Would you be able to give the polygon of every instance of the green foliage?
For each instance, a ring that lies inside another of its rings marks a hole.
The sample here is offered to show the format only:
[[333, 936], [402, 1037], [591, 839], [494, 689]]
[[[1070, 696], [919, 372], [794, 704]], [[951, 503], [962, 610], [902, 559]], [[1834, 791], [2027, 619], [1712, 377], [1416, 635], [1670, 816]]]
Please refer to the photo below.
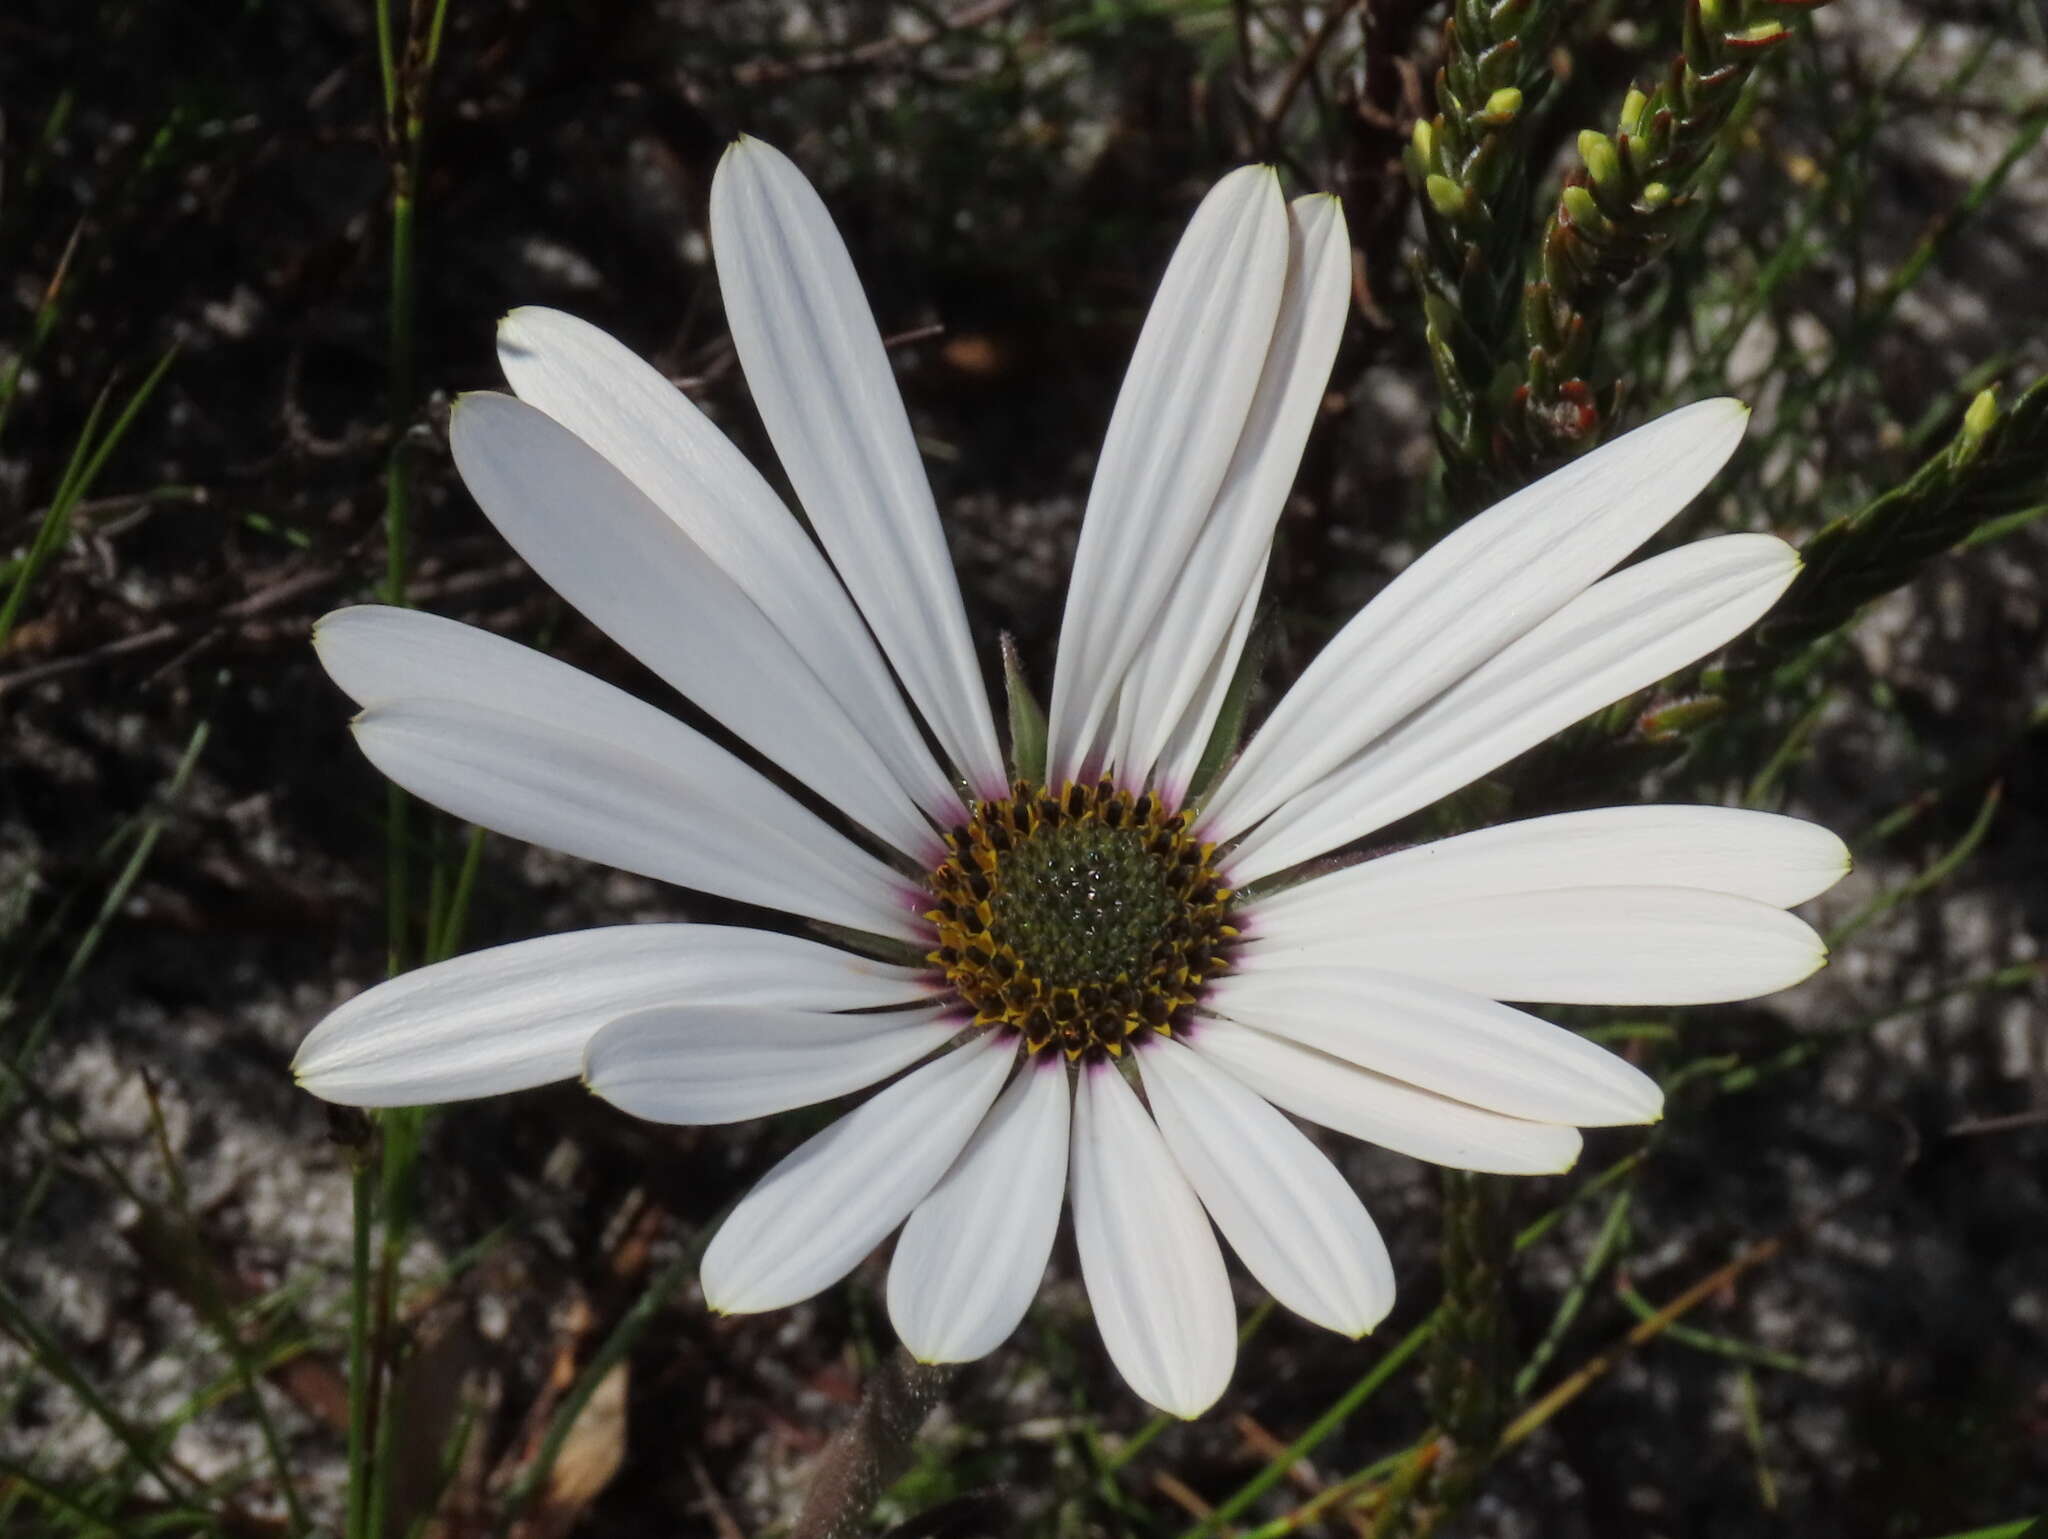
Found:
[[1494, 458], [1524, 471], [1546, 468], [1599, 441], [1609, 426], [1613, 403], [1603, 406], [1593, 382], [1603, 306], [1616, 290], [1659, 258], [1677, 240], [1702, 196], [1706, 169], [1760, 62], [1792, 36], [1771, 11], [1819, 0], [1685, 0], [1683, 48], [1651, 91], [1630, 88], [1610, 135], [1588, 128], [1576, 135], [1577, 158], [1540, 238], [1537, 277], [1526, 289], [1522, 319], [1527, 352], [1520, 385], [1499, 400], [1507, 449], [1496, 445]]
[[1586, 127], [1576, 135], [1576, 161], [1532, 249], [1528, 232], [1530, 125], [1551, 74], [1540, 40], [1557, 27], [1556, 8], [1538, 0], [1520, 0], [1490, 10], [1464, 4], [1446, 30], [1446, 62], [1437, 82], [1438, 115], [1418, 122], [1407, 157], [1408, 175], [1421, 191], [1428, 257], [1415, 263], [1442, 406], [1440, 434], [1453, 504], [1471, 512], [1600, 441], [1620, 401], [1616, 390], [1598, 386], [1602, 311], [1615, 290], [1666, 252], [1690, 221], [1710, 159], [1760, 62], [1791, 35], [1770, 12], [1816, 0], [1684, 0], [1684, 47], [1651, 90], [1630, 89], [1610, 134]]
[[1267, 634], [1262, 628], [1254, 628], [1238, 660], [1211, 733], [1190, 783], [1189, 803], [1199, 803], [1214, 788], [1241, 746], [1245, 733], [1247, 714], [1267, 651]]
[[1000, 642], [1006, 695], [1013, 778], [1040, 784], [1044, 782], [1047, 744], [1047, 724], [1045, 714], [1029, 683], [1014, 639], [1006, 633]]
[[1986, 389], [1974, 397], [1952, 439], [1904, 482], [1865, 505], [1824, 525], [1800, 546], [1804, 565], [1784, 599], [1753, 631], [1728, 675], [1731, 687], [1753, 687], [1765, 673], [1799, 659], [1814, 644], [1852, 622], [1865, 605], [1913, 580], [1930, 561], [1992, 526], [2048, 503], [2048, 377], [2036, 381], [2007, 410], [1999, 410], [1994, 390]]
[[1509, 1409], [1512, 1356], [1505, 1299], [1513, 1250], [1507, 1218], [1507, 1183], [1488, 1175], [1447, 1169], [1443, 1174], [1443, 1298], [1432, 1343], [1427, 1388], [1430, 1407], [1445, 1443], [1423, 1489], [1410, 1498], [1419, 1504], [1417, 1530], [1427, 1533], [1469, 1504], [1492, 1457]]
[[1565, 10], [1560, 0], [1461, 0], [1443, 30], [1444, 62], [1435, 79], [1436, 116], [1417, 120], [1404, 159], [1409, 178], [1419, 191], [1426, 245], [1410, 255], [1443, 404], [1440, 432], [1448, 469], [1459, 474], [1488, 464], [1497, 376], [1513, 348], [1523, 284], [1527, 224], [1532, 201], [1531, 128], [1554, 77], [1548, 52]]
[[112, 391], [103, 391], [95, 401], [25, 554], [0, 566], [0, 579], [6, 582], [5, 598], [0, 598], [0, 654], [4, 651], [37, 579], [69, 532], [73, 512], [92, 490], [108, 460], [128, 434], [175, 358], [175, 349], [162, 356], [103, 430], [99, 424]]

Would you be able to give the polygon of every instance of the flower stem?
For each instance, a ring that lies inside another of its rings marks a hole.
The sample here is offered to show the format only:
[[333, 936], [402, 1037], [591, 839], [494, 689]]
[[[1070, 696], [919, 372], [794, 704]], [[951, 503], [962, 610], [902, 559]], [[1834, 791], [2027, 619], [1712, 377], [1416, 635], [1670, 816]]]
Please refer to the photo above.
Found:
[[[370, 1539], [386, 1530], [390, 1495], [388, 1477], [397, 1417], [394, 1319], [399, 1267], [409, 1233], [416, 1162], [424, 1113], [414, 1107], [381, 1114], [377, 1143], [359, 1156], [355, 1174], [350, 1349], [348, 1539]], [[397, 0], [377, 0], [374, 9], [391, 197], [387, 357], [386, 557], [379, 598], [394, 607], [407, 604], [413, 507], [409, 444], [416, 407], [416, 230], [426, 104], [445, 25], [449, 0], [410, 3], [402, 36], [395, 24]], [[386, 792], [387, 973], [395, 976], [419, 960], [413, 911], [412, 815], [409, 796], [393, 784]], [[372, 1234], [382, 1216], [381, 1241], [373, 1268]]]
[[909, 1463], [914, 1438], [957, 1371], [953, 1365], [924, 1365], [899, 1348], [878, 1362], [852, 1420], [834, 1436], [820, 1458], [801, 1512], [789, 1539], [847, 1539], [866, 1530], [866, 1518], [876, 1499]]
[[370, 1426], [371, 1244], [376, 1186], [376, 1161], [367, 1147], [355, 1154], [352, 1191], [353, 1221], [348, 1355], [349, 1413], [347, 1444], [348, 1485], [345, 1533], [348, 1539], [368, 1539]]
[[1444, 1174], [1444, 1258], [1445, 1296], [1433, 1339], [1427, 1390], [1433, 1414], [1444, 1435], [1441, 1453], [1415, 1488], [1410, 1532], [1433, 1533], [1471, 1501], [1506, 1419], [1509, 1389], [1505, 1310], [1506, 1277], [1515, 1247], [1507, 1217], [1502, 1181], [1488, 1175], [1448, 1170]]

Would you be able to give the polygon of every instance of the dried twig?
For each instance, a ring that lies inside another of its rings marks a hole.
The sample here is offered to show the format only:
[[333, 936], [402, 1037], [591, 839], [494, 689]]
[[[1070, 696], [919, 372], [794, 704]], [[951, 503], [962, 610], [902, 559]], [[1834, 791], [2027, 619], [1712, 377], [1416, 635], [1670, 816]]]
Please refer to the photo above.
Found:
[[737, 85], [753, 86], [891, 62], [904, 55], [914, 53], [951, 34], [988, 24], [1016, 6], [1018, 0], [979, 0], [937, 20], [930, 31], [915, 37], [892, 35], [845, 48], [823, 50], [791, 59], [764, 58], [740, 65], [732, 73]]

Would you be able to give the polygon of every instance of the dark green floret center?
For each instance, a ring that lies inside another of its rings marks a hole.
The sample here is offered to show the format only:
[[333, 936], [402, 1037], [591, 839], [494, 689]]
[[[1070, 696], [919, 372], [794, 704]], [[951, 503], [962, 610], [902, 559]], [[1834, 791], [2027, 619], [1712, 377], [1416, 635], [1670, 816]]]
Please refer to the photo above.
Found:
[[1208, 981], [1226, 969], [1237, 931], [1226, 922], [1231, 894], [1212, 865], [1213, 847], [1197, 840], [1185, 812], [1167, 809], [1151, 792], [1133, 792], [1106, 780], [1049, 788], [1019, 781], [1006, 798], [977, 801], [967, 822], [945, 835], [947, 854], [929, 876], [937, 944], [929, 954], [981, 1028], [1015, 1030], [1031, 1052], [1122, 1054], [1126, 1040], [1141, 1032], [1169, 1034], [1199, 1000]]
[[1043, 981], [1055, 988], [1142, 976], [1179, 906], [1166, 869], [1137, 829], [1085, 824], [1046, 829], [998, 858], [991, 933]]

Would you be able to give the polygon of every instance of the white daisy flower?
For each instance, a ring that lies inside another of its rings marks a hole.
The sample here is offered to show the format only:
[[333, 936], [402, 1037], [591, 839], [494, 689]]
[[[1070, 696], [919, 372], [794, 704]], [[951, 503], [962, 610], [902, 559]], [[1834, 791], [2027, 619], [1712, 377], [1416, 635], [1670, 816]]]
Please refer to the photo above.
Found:
[[451, 427], [460, 474], [501, 533], [566, 600], [837, 818], [658, 709], [530, 649], [433, 615], [369, 606], [329, 615], [316, 634], [324, 667], [357, 702], [360, 746], [400, 786], [462, 818], [534, 844], [817, 923], [827, 940], [725, 925], [642, 924], [522, 941], [424, 968], [368, 990], [312, 1030], [294, 1066], [314, 1094], [362, 1106], [446, 1102], [580, 1076], [631, 1114], [670, 1123], [732, 1123], [891, 1083], [779, 1163], [734, 1210], [703, 1257], [703, 1292], [719, 1311], [771, 1310], [827, 1289], [899, 1227], [886, 1296], [901, 1339], [928, 1362], [986, 1355], [1015, 1330], [1038, 1286], [1068, 1197], [1085, 1282], [1108, 1353], [1139, 1396], [1190, 1417], [1222, 1393], [1236, 1353], [1232, 1293], [1215, 1230], [1282, 1305], [1349, 1337], [1371, 1330], [1394, 1298], [1389, 1255], [1357, 1195], [1288, 1114], [1436, 1163], [1489, 1172], [1560, 1172], [1575, 1161], [1582, 1127], [1653, 1121], [1660, 1088], [1623, 1059], [1503, 1001], [1682, 1006], [1781, 990], [1825, 960], [1817, 935], [1786, 911], [1845, 872], [1845, 848], [1827, 831], [1785, 817], [1710, 807], [1636, 806], [1530, 819], [1279, 882], [1455, 790], [1579, 719], [1716, 649], [1759, 618], [1794, 576], [1794, 551], [1763, 534], [1705, 539], [1606, 575], [1697, 494], [1736, 446], [1746, 411], [1728, 400], [1692, 405], [1587, 455], [1462, 526], [1398, 577], [1339, 633], [1212, 787], [1197, 777], [1249, 630], [1275, 526], [1328, 377], [1348, 303], [1349, 246], [1334, 198], [1283, 199], [1270, 169], [1236, 171], [1204, 200], [1165, 275], [1108, 429], [1076, 555], [1048, 712], [1006, 764], [934, 504], [883, 346], [846, 251], [815, 191], [781, 153], [750, 139], [728, 150], [712, 190], [712, 237], [732, 335], [754, 399], [816, 540], [684, 396], [605, 334], [557, 312], [521, 309], [503, 322], [499, 354], [514, 394], [466, 397]]

